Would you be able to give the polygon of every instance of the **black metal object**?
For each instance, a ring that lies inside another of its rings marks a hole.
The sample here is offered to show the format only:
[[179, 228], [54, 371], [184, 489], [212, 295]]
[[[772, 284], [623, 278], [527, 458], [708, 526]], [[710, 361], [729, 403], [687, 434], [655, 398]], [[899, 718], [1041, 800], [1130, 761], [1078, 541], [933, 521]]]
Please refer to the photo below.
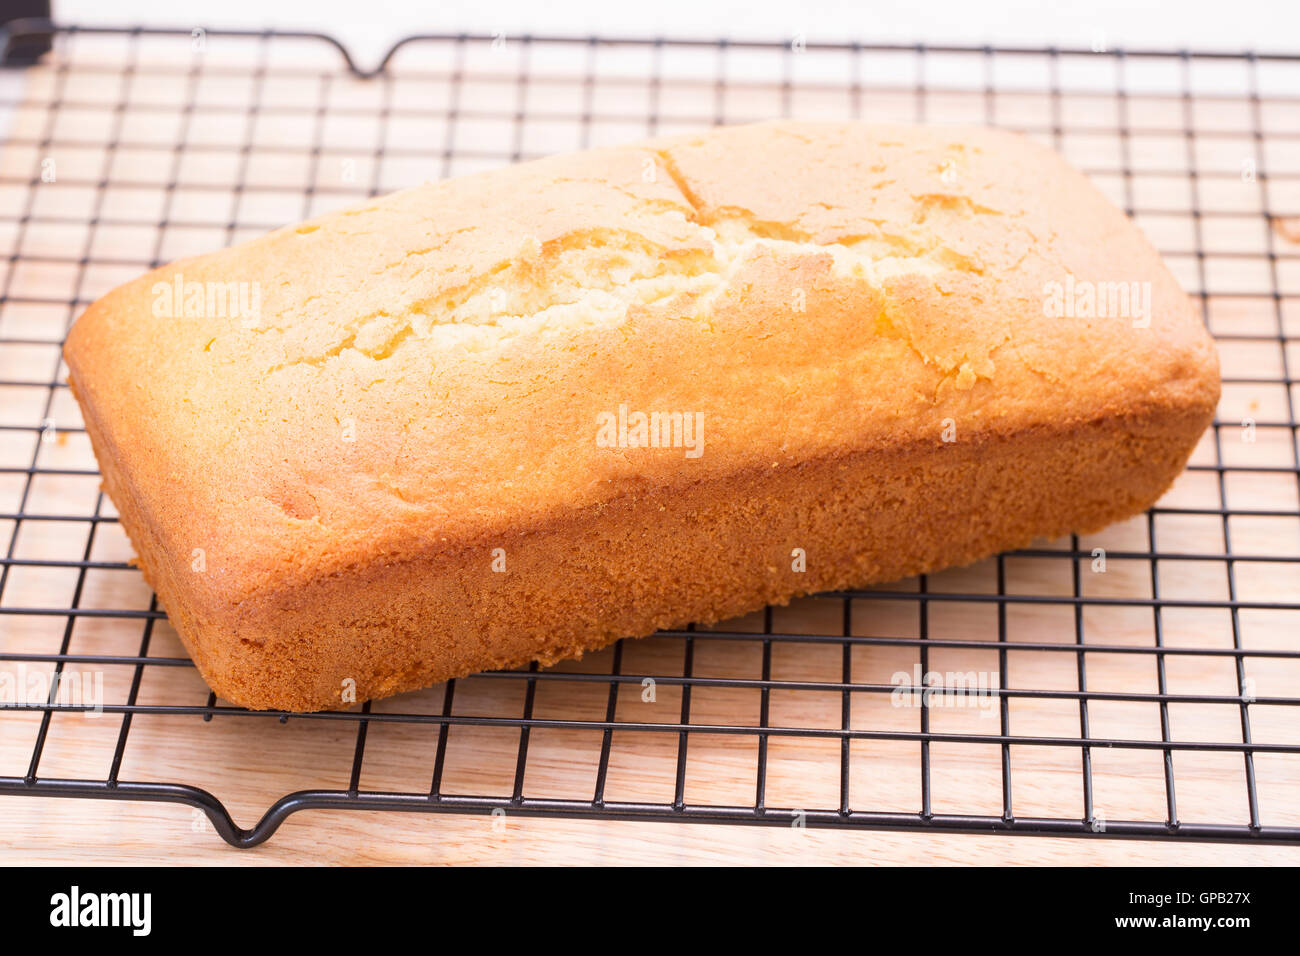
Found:
[[[6, 0], [5, 9], [0, 12], [0, 65], [7, 67], [18, 67], [32, 64], [51, 50], [51, 32], [40, 27], [41, 22], [47, 22], [51, 12], [49, 0]], [[17, 28], [11, 30], [11, 23]]]
[[[241, 829], [214, 795], [193, 786], [120, 779], [134, 716], [165, 714], [205, 721], [291, 719], [286, 715], [252, 713], [208, 700], [187, 705], [141, 705], [138, 694], [145, 668], [193, 666], [185, 659], [148, 656], [157, 610], [80, 607], [88, 569], [138, 573], [126, 565], [91, 559], [96, 530], [105, 522], [102, 492], [90, 513], [50, 515], [29, 508], [29, 494], [37, 476], [95, 474], [42, 466], [39, 443], [29, 466], [0, 469], [24, 481], [17, 511], [0, 516], [16, 527], [0, 566], [0, 623], [22, 615], [64, 618], [63, 640], [57, 654], [13, 654], [0, 642], [0, 662], [130, 668], [134, 676], [127, 700], [103, 708], [122, 719], [113, 760], [103, 779], [61, 779], [40, 774], [51, 718], [69, 708], [50, 702], [13, 708], [42, 714], [28, 770], [23, 776], [0, 777], [0, 794], [185, 803], [202, 811], [232, 846], [251, 847], [269, 838], [284, 819], [300, 809], [333, 808], [484, 813], [500, 807], [519, 814], [790, 826], [792, 809], [767, 805], [765, 789], [768, 746], [773, 737], [839, 741], [840, 794], [836, 805], [799, 811], [807, 826], [1300, 844], [1300, 829], [1261, 823], [1254, 765], [1256, 754], [1300, 755], [1300, 744], [1252, 742], [1251, 707], [1300, 705], [1300, 694], [1260, 698], [1247, 691], [1247, 660], [1300, 661], [1300, 647], [1272, 649], [1245, 646], [1238, 616], [1244, 611], [1272, 611], [1300, 617], [1300, 602], [1259, 602], [1238, 598], [1234, 572], [1238, 564], [1259, 561], [1300, 564], [1300, 558], [1233, 552], [1229, 519], [1245, 514], [1300, 520], [1300, 510], [1246, 511], [1229, 505], [1226, 481], [1238, 472], [1269, 470], [1300, 480], [1300, 460], [1278, 467], [1225, 464], [1219, 431], [1236, 423], [1215, 421], [1216, 462], [1192, 466], [1215, 477], [1220, 492], [1217, 508], [1154, 508], [1147, 519], [1147, 548], [1110, 552], [1110, 559], [1148, 562], [1152, 579], [1149, 599], [1085, 595], [1080, 567], [1093, 557], [1075, 537], [1067, 549], [1031, 549], [998, 558], [996, 594], [945, 593], [921, 578], [918, 590], [857, 591], [827, 596], [842, 603], [842, 627], [832, 634], [777, 633], [770, 608], [763, 632], [687, 630], [660, 635], [683, 645], [682, 673], [623, 673], [623, 646], [614, 650], [611, 673], [500, 672], [486, 679], [524, 683], [523, 714], [457, 715], [450, 681], [440, 714], [372, 710], [291, 717], [355, 726], [356, 739], [348, 789], [299, 791], [279, 798], [252, 829]], [[870, 647], [916, 647], [923, 672], [934, 652], [992, 650], [999, 656], [998, 733], [937, 733], [923, 704], [918, 731], [855, 729], [849, 716], [855, 695], [889, 693], [893, 686], [852, 680], [852, 651]], [[856, 64], [875, 53], [903, 54], [915, 63], [914, 119], [928, 118], [928, 66], [945, 54], [973, 57], [986, 75], [984, 109], [970, 120], [996, 123], [993, 67], [1001, 57], [1033, 59], [1047, 65], [1053, 109], [1048, 133], [1058, 140], [1077, 129], [1061, 109], [1060, 64], [1073, 58], [1100, 58], [1115, 69], [1122, 144], [1133, 134], [1125, 111], [1125, 64], [1141, 56], [1189, 65], [1200, 58], [1241, 63], [1252, 73], [1263, 60], [1296, 62], [1294, 57], [1173, 52], [979, 48], [807, 43], [802, 49], [846, 54]], [[1163, 754], [1167, 814], [1164, 819], [1097, 821], [1091, 755], [1100, 748], [1146, 750]], [[398, 52], [427, 43], [451, 44], [452, 96], [444, 106], [419, 111], [447, 119], [447, 140], [411, 154], [440, 164], [443, 175], [464, 155], [451, 136], [456, 118], [490, 113], [462, 100], [464, 49], [485, 37], [412, 37], [398, 42], [372, 74], [364, 74], [333, 38], [310, 34], [209, 31], [208, 36], [257, 37], [263, 57], [252, 71], [259, 88], [271, 72], [269, 53], [276, 44], [291, 38], [334, 45], [352, 74], [390, 76]], [[597, 731], [603, 737], [594, 791], [588, 800], [529, 797], [525, 785], [530, 733], [539, 728]], [[441, 785], [451, 727], [503, 727], [519, 731], [517, 768], [511, 792], [470, 796], [443, 793]], [[1239, 753], [1244, 766], [1243, 823], [1182, 823], [1177, 813], [1174, 755], [1193, 752]], [[933, 810], [930, 746], [996, 747], [1001, 755], [1002, 813], [958, 816]], [[693, 734], [734, 736], [757, 741], [757, 786], [751, 804], [705, 805], [686, 799], [687, 753]], [[1016, 816], [1014, 812], [1011, 747], [1066, 747], [1080, 755], [1079, 814], [1071, 819]], [[852, 741], [904, 741], [918, 745], [921, 785], [915, 813], [854, 807], [850, 794]], [[385, 722], [421, 725], [439, 739], [427, 792], [375, 792], [359, 787], [369, 726]], [[726, 120], [724, 61], [729, 51], [751, 49], [792, 57], [791, 47], [776, 43], [523, 37], [528, 50], [565, 44], [589, 51], [636, 46], [653, 52], [647, 112], [633, 116], [655, 133], [666, 123], [658, 100], [663, 52], [681, 49], [717, 55], [716, 98], [702, 107], [705, 120]], [[678, 741], [672, 800], [610, 800], [605, 795], [613, 733], [669, 734]], [[1224, 382], [1264, 382], [1291, 391], [1297, 384], [1287, 364], [1284, 304], [1300, 299], [1279, 284], [1279, 265], [1296, 257], [1274, 249], [1271, 230], [1265, 254], [1238, 253], [1265, 263], [1268, 286], [1238, 294], [1270, 299], [1276, 332], [1219, 335], [1225, 341], [1273, 343], [1281, 353], [1278, 374]], [[11, 570], [32, 565], [76, 569], [79, 579], [69, 607], [14, 607], [4, 602]], [[533, 715], [536, 688], [557, 681], [609, 687], [604, 719], [558, 720]], [[1233, 646], [1167, 645], [1162, 638], [1162, 614], [1173, 607], [1226, 611], [1232, 618]], [[1160, 739], [1125, 739], [1089, 733], [1089, 705], [1100, 700], [1151, 704], [1161, 712]], [[52, 520], [88, 525], [87, 544], [76, 557], [40, 561], [16, 556], [17, 526]], [[1156, 641], [1150, 646], [1089, 643], [1084, 611], [1105, 606], [1150, 609]], [[793, 690], [830, 692], [842, 698], [841, 727], [783, 726], [770, 721], [770, 694]], [[1078, 681], [1074, 691], [1009, 686], [1007, 653], [1028, 650], [1074, 657]], [[1158, 673], [1157, 694], [1088, 690], [1088, 660], [1094, 654], [1138, 655]], [[1241, 741], [1174, 739], [1169, 726], [1169, 705], [1211, 704], [1240, 712]], [[1186, 657], [1230, 659], [1236, 669], [1236, 694], [1173, 693], [1166, 682], [1166, 661]], [[1222, 563], [1230, 586], [1227, 599], [1160, 598], [1160, 568], [1188, 561]], [[139, 621], [142, 641], [136, 655], [72, 654], [75, 624], [90, 616]], [[998, 616], [996, 640], [933, 637], [928, 624], [931, 607], [953, 601], [993, 604]], [[697, 640], [749, 643], [762, 649], [762, 673], [758, 678], [706, 677], [692, 673]], [[681, 713], [674, 723], [618, 720], [619, 691], [646, 678], [681, 689]], [[1009, 704], [1032, 697], [1077, 703], [1079, 733], [1068, 737], [1014, 733]], [[790, 680], [772, 676], [774, 645], [834, 646], [844, 655], [840, 680]], [[1222, 522], [1222, 553], [1191, 552], [1157, 546], [1156, 518], [1164, 514], [1204, 516]], [[853, 602], [903, 601], [918, 607], [918, 636], [866, 637], [852, 634]], [[700, 722], [691, 713], [692, 688], [736, 688], [761, 693], [759, 722]], [[1008, 635], [1008, 611], [1032, 606], [1066, 607], [1074, 613], [1073, 639], [1067, 643], [1012, 641]], [[1074, 588], [1070, 595], [1008, 593], [1005, 560], [1015, 557], [1069, 563]], [[1134, 201], [1127, 154], [1123, 167], [1130, 213], [1189, 212], [1195, 225], [1193, 248], [1161, 250], [1196, 257], [1200, 282], [1195, 292], [1208, 316], [1210, 297], [1201, 229], [1217, 213], [1201, 209], [1194, 187], [1190, 208], [1151, 209]], [[89, 109], [112, 116], [110, 151], [129, 144], [119, 138], [124, 102], [70, 103], [58, 91], [48, 104], [51, 122], [41, 139], [15, 145], [48, 146], [54, 141], [52, 119], [64, 108]], [[0, 381], [0, 387], [45, 390], [44, 414], [30, 423], [0, 427], [37, 434], [64, 385], [58, 363], [48, 374]], [[519, 74], [512, 146], [471, 158], [502, 163], [529, 155], [522, 138], [529, 75], [526, 58]], [[164, 211], [150, 261], [97, 255], [89, 245], [79, 255], [51, 260], [74, 265], [82, 276], [91, 265], [156, 266], [165, 228], [178, 223]], [[31, 20], [14, 28], [14, 36], [105, 34], [185, 37], [191, 30], [78, 30]], [[1193, 111], [1199, 101], [1184, 74], [1181, 126], [1193, 188], [1198, 179]], [[2, 309], [28, 304], [10, 296], [9, 276], [19, 264], [43, 261], [16, 242], [0, 297]], [[39, 173], [27, 185], [27, 206], [16, 215], [0, 215], [21, 234], [43, 220], [31, 204]], [[582, 124], [584, 140], [600, 114], [589, 95], [596, 80], [587, 61], [587, 94], [578, 112], [565, 118]], [[92, 222], [113, 223], [100, 207], [112, 173], [81, 183], [97, 195]], [[1266, 137], [1259, 113], [1262, 98], [1252, 89], [1250, 133], [1262, 157]], [[1269, 207], [1268, 172], [1260, 170], [1262, 220], [1267, 231], [1282, 213]], [[247, 221], [234, 212], [228, 222], [186, 223], [234, 230], [280, 224]], [[75, 288], [69, 298], [41, 304], [64, 307], [69, 323], [87, 303]], [[237, 148], [242, 156], [235, 193], [254, 188], [243, 179], [253, 146], [248, 140]], [[163, 70], [174, 81], [194, 84], [207, 66]], [[1287, 418], [1256, 426], [1285, 430], [1294, 445], [1296, 422], [1289, 400]], [[238, 112], [249, 127], [263, 106], [258, 93]], [[5, 336], [0, 348], [56, 342]], [[780, 98], [787, 111], [795, 88], [787, 74]], [[870, 87], [855, 80], [851, 92], [855, 109]], [[296, 149], [319, 162], [319, 140]], [[404, 111], [388, 104], [380, 119], [387, 123]], [[302, 190], [307, 204], [318, 189], [310, 182]], [[167, 192], [178, 187], [173, 162]], [[307, 72], [327, 85], [331, 74]], [[0, 709], [0, 733], [10, 716]]]

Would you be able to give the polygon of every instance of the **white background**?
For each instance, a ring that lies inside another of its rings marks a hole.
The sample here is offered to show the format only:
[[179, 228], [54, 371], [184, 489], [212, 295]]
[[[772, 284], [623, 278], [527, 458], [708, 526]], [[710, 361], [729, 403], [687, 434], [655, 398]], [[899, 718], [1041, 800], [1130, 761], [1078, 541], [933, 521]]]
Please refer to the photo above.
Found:
[[1108, 48], [1186, 48], [1300, 52], [1300, 3], [1295, 0], [1083, 0], [1073, 3], [1024, 0], [721, 0], [461, 0], [398, 3], [381, 0], [172, 0], [164, 5], [157, 0], [54, 0], [56, 19], [71, 24], [295, 28], [329, 32], [347, 43], [362, 64], [369, 65], [396, 39], [414, 32], [518, 33], [584, 35], [589, 34], [748, 39], [788, 38], [801, 33], [809, 40], [1090, 46], [1100, 37]]

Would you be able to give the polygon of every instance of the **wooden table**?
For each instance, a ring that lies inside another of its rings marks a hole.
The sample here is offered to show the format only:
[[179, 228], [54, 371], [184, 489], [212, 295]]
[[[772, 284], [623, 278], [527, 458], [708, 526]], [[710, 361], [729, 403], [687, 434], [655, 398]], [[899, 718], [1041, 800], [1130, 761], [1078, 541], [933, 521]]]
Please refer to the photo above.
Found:
[[268, 844], [248, 852], [229, 849], [212, 832], [194, 833], [189, 808], [111, 804], [93, 811], [75, 801], [55, 806], [14, 798], [0, 801], [0, 863], [33, 865], [156, 864], [200, 863], [214, 865], [317, 864], [662, 865], [770, 864], [785, 865], [1150, 865], [1155, 866], [1298, 865], [1300, 851], [1288, 848], [1020, 837], [940, 836], [912, 833], [832, 832], [804, 829], [526, 819], [508, 820], [502, 828], [485, 817], [318, 811], [292, 817]]

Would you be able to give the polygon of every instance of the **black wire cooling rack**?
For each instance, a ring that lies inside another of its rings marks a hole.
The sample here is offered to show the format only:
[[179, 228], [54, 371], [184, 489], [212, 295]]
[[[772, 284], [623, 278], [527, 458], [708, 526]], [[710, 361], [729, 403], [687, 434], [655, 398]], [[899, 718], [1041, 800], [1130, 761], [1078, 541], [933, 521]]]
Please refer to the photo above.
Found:
[[[11, 679], [0, 717], [0, 794], [188, 803], [232, 846], [256, 846], [299, 809], [343, 808], [1077, 836], [1300, 843], [1300, 601], [1300, 481], [1293, 374], [1300, 309], [1300, 67], [1297, 57], [1092, 49], [1023, 49], [590, 38], [423, 36], [401, 40], [368, 75], [328, 36], [263, 32], [75, 29], [36, 21], [10, 25], [8, 37], [52, 34], [54, 50], [38, 65], [6, 72], [0, 108], [10, 116], [0, 190], [5, 273], [0, 292], [0, 692]], [[389, 189], [557, 151], [776, 115], [983, 123], [1019, 128], [1062, 149], [1145, 228], [1199, 304], [1224, 356], [1224, 400], [1217, 420], [1176, 489], [1144, 517], [1091, 538], [1046, 542], [969, 568], [870, 590], [825, 595], [713, 629], [691, 629], [620, 643], [575, 665], [482, 675], [338, 714], [254, 714], [218, 701], [202, 685], [130, 558], [66, 388], [58, 349], [67, 326], [94, 297], [149, 267]], [[304, 773], [295, 793], [261, 781], [262, 817], [245, 830], [205, 781], [259, 773], [259, 751]], [[108, 688], [92, 704], [66, 695], [90, 676]], [[400, 750], [402, 774], [379, 767]]]

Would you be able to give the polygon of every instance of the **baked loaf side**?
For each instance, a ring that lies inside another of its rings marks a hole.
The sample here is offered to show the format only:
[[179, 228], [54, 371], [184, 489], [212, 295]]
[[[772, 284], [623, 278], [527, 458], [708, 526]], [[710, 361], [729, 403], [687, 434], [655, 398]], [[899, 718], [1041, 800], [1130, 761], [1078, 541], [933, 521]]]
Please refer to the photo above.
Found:
[[405, 191], [216, 253], [158, 269], [95, 302], [70, 332], [64, 355], [106, 483], [145, 571], [205, 678], [223, 697], [251, 707], [311, 710], [389, 694], [479, 670], [575, 655], [618, 638], [735, 614], [810, 591], [870, 583], [970, 561], [1043, 535], [1090, 531], [1146, 508], [1172, 483], [1213, 414], [1219, 388], [1214, 347], [1179, 286], [1135, 226], [1054, 153], [1018, 136], [986, 130], [774, 122], [559, 157]]

